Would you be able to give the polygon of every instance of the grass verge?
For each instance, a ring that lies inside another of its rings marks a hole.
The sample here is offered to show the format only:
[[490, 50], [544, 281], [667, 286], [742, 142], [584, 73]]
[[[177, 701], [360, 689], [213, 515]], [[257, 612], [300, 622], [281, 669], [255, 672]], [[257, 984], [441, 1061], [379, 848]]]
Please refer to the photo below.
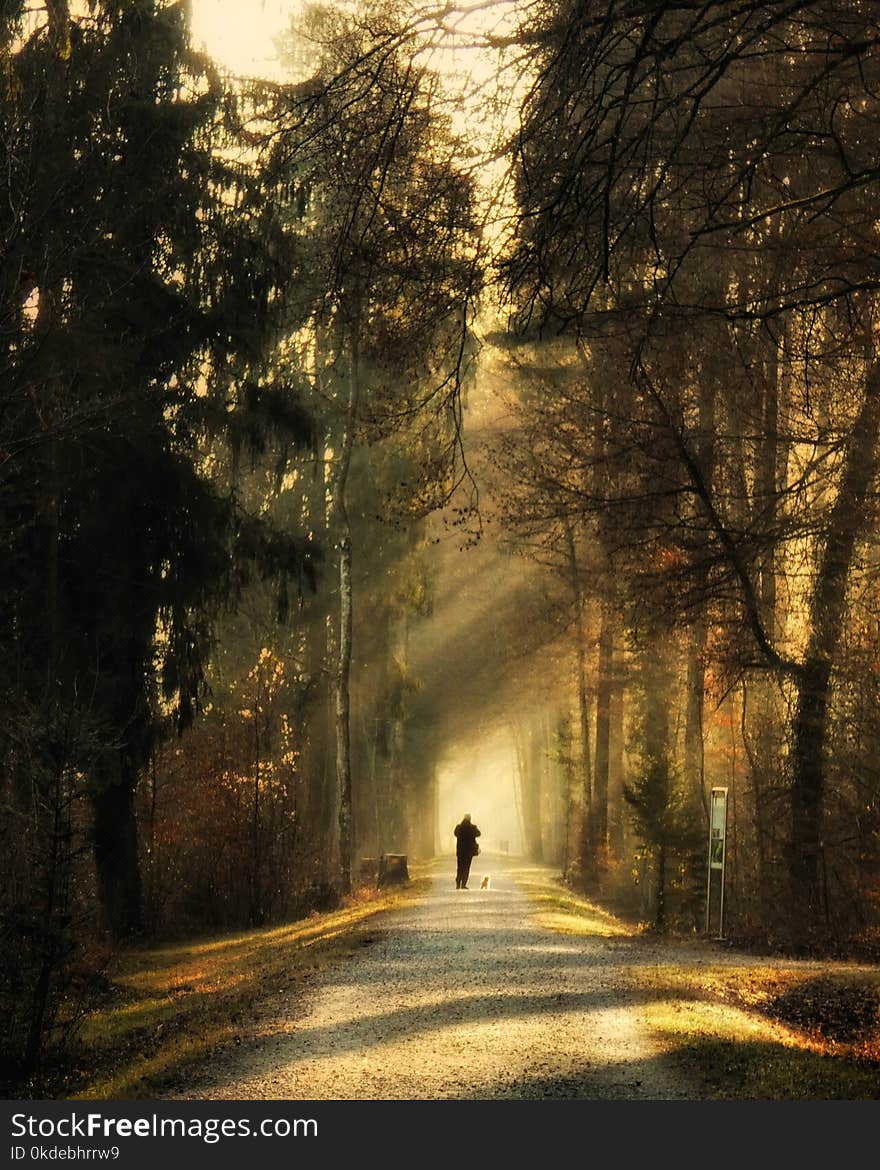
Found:
[[636, 928], [624, 922], [613, 914], [562, 885], [561, 880], [555, 881], [548, 877], [548, 870], [538, 867], [520, 866], [511, 869], [512, 875], [521, 889], [527, 894], [535, 907], [535, 918], [538, 926], [567, 934], [606, 937], [630, 937], [637, 933]]
[[523, 868], [515, 872], [516, 879], [532, 900], [537, 924], [564, 934], [633, 941], [632, 950], [621, 954], [621, 963], [645, 1025], [663, 1053], [693, 1085], [697, 1097], [712, 1099], [877, 1099], [880, 1095], [880, 968], [836, 962], [784, 961], [720, 949], [704, 939], [639, 938], [638, 930], [567, 888], [544, 868]]
[[267, 1007], [277, 1011], [279, 995], [288, 998], [303, 990], [316, 975], [353, 955], [381, 932], [380, 914], [417, 901], [427, 890], [429, 879], [416, 875], [406, 887], [389, 890], [362, 889], [350, 897], [339, 910], [315, 914], [294, 923], [167, 946], [127, 951], [117, 956], [107, 974], [110, 982], [105, 1004], [86, 1018], [80, 1034], [79, 1059], [63, 1095], [69, 1099], [143, 1098], [182, 1088], [187, 1074], [215, 1048], [244, 1040]]

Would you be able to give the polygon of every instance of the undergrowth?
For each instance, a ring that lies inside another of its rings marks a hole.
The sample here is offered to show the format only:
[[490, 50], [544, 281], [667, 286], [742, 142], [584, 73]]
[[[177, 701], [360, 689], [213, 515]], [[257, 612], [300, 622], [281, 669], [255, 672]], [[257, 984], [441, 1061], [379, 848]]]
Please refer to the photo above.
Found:
[[181, 1088], [187, 1075], [215, 1049], [244, 1040], [262, 1013], [278, 1011], [283, 998], [292, 1007], [314, 976], [355, 953], [381, 930], [380, 914], [418, 899], [425, 891], [428, 880], [419, 876], [404, 887], [381, 890], [362, 888], [335, 911], [314, 913], [293, 923], [160, 946], [132, 949], [118, 953], [107, 965], [101, 1004], [84, 1018], [66, 1068], [56, 1070], [54, 1078], [41, 1086], [39, 1096], [75, 1099], [142, 1098]]

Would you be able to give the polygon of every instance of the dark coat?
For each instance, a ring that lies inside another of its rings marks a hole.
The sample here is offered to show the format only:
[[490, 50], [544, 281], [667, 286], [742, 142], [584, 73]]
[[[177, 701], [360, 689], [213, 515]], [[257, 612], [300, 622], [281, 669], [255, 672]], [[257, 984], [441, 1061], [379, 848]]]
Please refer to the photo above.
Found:
[[458, 858], [469, 858], [475, 855], [475, 846], [476, 838], [480, 836], [481, 832], [477, 826], [471, 822], [463, 821], [455, 826], [454, 833], [457, 840], [456, 853]]

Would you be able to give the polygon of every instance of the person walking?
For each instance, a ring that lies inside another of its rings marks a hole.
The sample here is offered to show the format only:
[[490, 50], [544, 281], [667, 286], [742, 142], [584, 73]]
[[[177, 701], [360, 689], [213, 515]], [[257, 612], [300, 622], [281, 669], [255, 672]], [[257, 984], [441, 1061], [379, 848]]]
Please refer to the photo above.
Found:
[[457, 868], [456, 879], [456, 889], [466, 889], [472, 860], [480, 850], [475, 839], [481, 835], [481, 830], [471, 820], [470, 814], [466, 813], [459, 824], [455, 826]]

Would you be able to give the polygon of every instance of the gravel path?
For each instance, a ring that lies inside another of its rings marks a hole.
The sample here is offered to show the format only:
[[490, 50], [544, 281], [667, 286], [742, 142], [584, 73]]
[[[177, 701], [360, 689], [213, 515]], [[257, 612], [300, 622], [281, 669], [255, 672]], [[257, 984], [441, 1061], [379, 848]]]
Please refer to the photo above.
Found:
[[453, 890], [449, 864], [437, 868], [427, 900], [384, 919], [374, 943], [321, 979], [305, 996], [278, 998], [277, 1012], [246, 1045], [225, 1050], [183, 1096], [192, 1099], [356, 1099], [515, 1098], [668, 1099], [692, 1096], [641, 1027], [637, 1000], [628, 980], [628, 967], [647, 958], [640, 939], [565, 936], [535, 926], [527, 897], [517, 888], [512, 872], [492, 858], [492, 889], [479, 890], [479, 873], [468, 891]]

